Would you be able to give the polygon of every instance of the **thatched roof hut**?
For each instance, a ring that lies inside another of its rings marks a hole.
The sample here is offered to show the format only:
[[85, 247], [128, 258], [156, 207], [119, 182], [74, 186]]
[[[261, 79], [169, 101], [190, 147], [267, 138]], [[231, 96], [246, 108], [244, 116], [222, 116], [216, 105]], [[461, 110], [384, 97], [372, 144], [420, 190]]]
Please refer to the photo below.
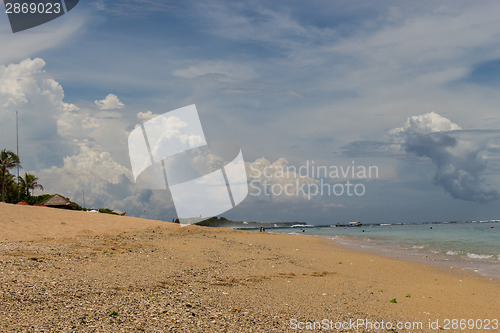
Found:
[[70, 209], [78, 207], [78, 205], [72, 202], [61, 195], [57, 194], [56, 194], [51, 197], [42, 203], [42, 205], [44, 205], [48, 207], [57, 208]]

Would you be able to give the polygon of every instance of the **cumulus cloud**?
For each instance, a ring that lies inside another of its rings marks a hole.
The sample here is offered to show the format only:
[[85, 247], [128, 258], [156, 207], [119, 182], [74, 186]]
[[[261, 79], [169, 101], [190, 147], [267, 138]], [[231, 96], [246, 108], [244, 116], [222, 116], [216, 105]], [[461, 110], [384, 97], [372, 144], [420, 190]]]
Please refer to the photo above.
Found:
[[173, 205], [165, 193], [154, 193], [150, 190], [139, 190], [131, 180], [132, 175], [129, 168], [115, 161], [109, 153], [85, 143], [80, 145], [76, 154], [64, 158], [63, 165], [59, 167], [55, 166], [41, 170], [37, 174], [47, 190], [53, 193], [61, 193], [82, 204], [83, 191], [85, 190], [86, 206], [95, 208], [104, 207], [125, 211], [134, 216], [146, 216], [159, 218], [169, 210], [173, 217]]
[[19, 111], [19, 125], [21, 160], [25, 167], [35, 169], [59, 163], [63, 154], [68, 153], [68, 141], [63, 139], [58, 130], [58, 120], [65, 114], [71, 114], [79, 109], [76, 105], [66, 102], [63, 88], [59, 83], [48, 75], [45, 71], [46, 62], [40, 58], [28, 59], [15, 63], [0, 67], [0, 106], [2, 110], [0, 114], [0, 133], [2, 133], [2, 145], [7, 148], [15, 147], [15, 112]]
[[283, 189], [287, 188], [287, 192], [294, 195], [271, 195], [271, 199], [276, 202], [283, 202], [296, 201], [308, 198], [307, 193], [303, 193], [298, 189], [302, 186], [306, 186], [310, 184], [318, 184], [319, 180], [306, 176], [299, 175], [295, 170], [289, 168], [289, 163], [286, 158], [280, 158], [273, 162], [263, 157], [251, 163], [247, 163], [248, 178], [250, 183], [250, 193], [263, 195], [266, 193], [273, 193], [268, 189], [273, 188]]
[[71, 103], [64, 103], [63, 108], [64, 111], [70, 112], [74, 111], [78, 111], [81, 109], [75, 105]]
[[84, 140], [89, 138], [90, 131], [91, 131], [100, 127], [99, 121], [87, 113], [83, 112], [79, 113], [75, 112], [65, 112], [58, 117], [57, 122], [58, 133], [64, 137], [71, 138], [74, 140]]
[[143, 122], [154, 118], [157, 116], [158, 116], [158, 114], [154, 114], [152, 111], [148, 111], [146, 112], [139, 112], [137, 115], [137, 119]]
[[[115, 162], [109, 153], [100, 151], [97, 149], [92, 149], [86, 145], [80, 145], [79, 151], [76, 155], [70, 156], [64, 158], [64, 164], [62, 168], [53, 167], [49, 169], [48, 173], [54, 173], [60, 179], [66, 175], [71, 177], [65, 180], [73, 179], [73, 181], [62, 181], [62, 183], [78, 183], [81, 185], [87, 185], [94, 183], [93, 185], [98, 185], [99, 181], [95, 180], [101, 180], [107, 183], [118, 184], [124, 176], [130, 180], [131, 174], [129, 169]], [[61, 173], [60, 170], [65, 170], [65, 173]]]
[[[147, 135], [149, 145], [152, 158], [156, 161], [158, 161], [194, 148], [206, 145], [203, 131], [197, 114], [193, 105], [182, 109], [175, 110], [152, 119], [144, 123], [144, 131]], [[148, 160], [144, 150], [144, 137], [141, 128], [135, 128], [131, 133], [128, 140], [129, 144], [131, 161], [135, 176], [142, 172], [149, 163], [144, 160]]]
[[[240, 219], [242, 215], [246, 220], [269, 221], [298, 221], [323, 224], [328, 224], [346, 221], [352, 217], [352, 212], [345, 216], [346, 208], [349, 204], [346, 197], [339, 197], [319, 194], [315, 195], [314, 188], [321, 185], [320, 180], [312, 177], [305, 172], [301, 172], [285, 158], [270, 159], [262, 157], [252, 162], [247, 162], [246, 167], [249, 184], [249, 194], [245, 200], [231, 211], [224, 213], [225, 217]], [[278, 192], [286, 188], [287, 194]], [[334, 221], [330, 218], [335, 213]], [[310, 184], [312, 191], [308, 190]], [[302, 186], [304, 191], [299, 190]]]
[[102, 110], [109, 110], [120, 109], [124, 107], [125, 106], [119, 99], [117, 95], [109, 93], [103, 100], [98, 100], [94, 101], [95, 105], [96, 105]]
[[[48, 193], [58, 193], [68, 196], [82, 204], [82, 191], [85, 190], [87, 204], [96, 207], [107, 207], [119, 209], [135, 216], [159, 218], [170, 208], [169, 215], [174, 216], [173, 206], [166, 193], [155, 193], [151, 191], [138, 189], [130, 180], [131, 172], [126, 163], [126, 154], [127, 122], [115, 117], [108, 119], [109, 111], [96, 111], [96, 107], [80, 107], [66, 101], [62, 86], [45, 71], [46, 62], [42, 59], [35, 58], [0, 67], [0, 140], [4, 148], [15, 149], [15, 111], [19, 111], [20, 154], [23, 167], [29, 172], [36, 174]], [[109, 98], [101, 104], [110, 106]], [[117, 158], [123, 161], [118, 163]]]
[[22, 106], [32, 103], [35, 98], [37, 102], [51, 103], [59, 110], [76, 108], [76, 106], [69, 104], [63, 102], [64, 92], [60, 84], [53, 79], [44, 77], [45, 72], [44, 68], [46, 64], [44, 60], [40, 58], [30, 59], [29, 58], [17, 63], [11, 64], [7, 66], [0, 66], [0, 105], [5, 108]]
[[[37, 174], [47, 190], [69, 196], [75, 200], [80, 200], [82, 195], [82, 191], [86, 191], [87, 202], [90, 205], [102, 205], [111, 204], [115, 199], [110, 196], [108, 189], [110, 185], [114, 185], [130, 183], [130, 170], [114, 161], [109, 153], [100, 151], [93, 149], [83, 143], [75, 155], [64, 157], [62, 167], [53, 166], [46, 169], [40, 170]], [[124, 191], [127, 186], [123, 186]]]
[[434, 183], [442, 188], [454, 198], [471, 201], [483, 202], [500, 199], [500, 192], [496, 187], [485, 182], [484, 178], [487, 162], [485, 152], [488, 148], [483, 140], [475, 140], [469, 136], [461, 135], [460, 126], [436, 113], [432, 112], [426, 114], [410, 117], [403, 126], [389, 132], [400, 140], [403, 150], [421, 157], [429, 158], [436, 167], [436, 172], [434, 178]]
[[405, 133], [408, 134], [426, 134], [436, 132], [441, 132], [459, 130], [462, 128], [448, 119], [434, 112], [431, 112], [426, 114], [415, 116], [409, 117], [403, 126], [399, 128], [396, 128], [390, 131], [391, 134]]

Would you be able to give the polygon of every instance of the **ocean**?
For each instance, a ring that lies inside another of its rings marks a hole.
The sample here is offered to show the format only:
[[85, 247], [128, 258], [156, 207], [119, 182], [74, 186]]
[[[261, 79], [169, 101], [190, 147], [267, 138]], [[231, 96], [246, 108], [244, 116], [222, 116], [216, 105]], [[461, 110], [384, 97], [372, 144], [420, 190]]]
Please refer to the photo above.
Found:
[[341, 245], [350, 248], [368, 251], [408, 260], [424, 262], [459, 269], [469, 270], [487, 276], [500, 278], [500, 220], [488, 220], [484, 221], [435, 222], [413, 223], [377, 224], [365, 224], [360, 227], [326, 227], [302, 228], [281, 228], [269, 230], [270, 232], [316, 236], [328, 239], [333, 239]]

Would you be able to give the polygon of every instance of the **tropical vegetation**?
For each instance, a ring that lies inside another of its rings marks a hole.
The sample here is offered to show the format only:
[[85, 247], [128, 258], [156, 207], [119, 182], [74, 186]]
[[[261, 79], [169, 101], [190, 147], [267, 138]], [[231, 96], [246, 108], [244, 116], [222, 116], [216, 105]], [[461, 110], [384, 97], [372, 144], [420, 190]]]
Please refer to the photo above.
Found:
[[[33, 191], [36, 189], [44, 190], [43, 185], [39, 183], [39, 178], [31, 173], [24, 172], [23, 176], [16, 177], [11, 171], [17, 169], [17, 167], [22, 168], [19, 156], [12, 151], [6, 149], [0, 150], [0, 202], [13, 203], [17, 203], [21, 201], [28, 203], [30, 205], [41, 204], [50, 198], [53, 194], [46, 194], [35, 196]], [[113, 210], [106, 208], [98, 208], [97, 212], [117, 215]], [[87, 211], [92, 209], [88, 209], [77, 205], [70, 209]]]
[[6, 149], [0, 150], [0, 193], [1, 191], [0, 200], [1, 202], [16, 203], [20, 201], [24, 201], [30, 203], [30, 201], [37, 201], [41, 199], [31, 200], [34, 196], [34, 190], [39, 189], [43, 190], [43, 186], [38, 182], [39, 178], [32, 174], [25, 172], [23, 176], [17, 177], [10, 171], [18, 167], [22, 169], [19, 157], [12, 151]]

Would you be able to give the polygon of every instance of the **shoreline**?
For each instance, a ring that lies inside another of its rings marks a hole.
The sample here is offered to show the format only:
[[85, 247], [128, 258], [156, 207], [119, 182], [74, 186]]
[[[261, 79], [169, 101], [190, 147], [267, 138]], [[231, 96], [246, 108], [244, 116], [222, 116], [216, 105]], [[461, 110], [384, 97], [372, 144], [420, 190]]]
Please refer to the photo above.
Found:
[[[458, 270], [464, 272], [469, 272], [472, 274], [489, 278], [493, 278], [500, 281], [500, 261], [473, 259], [456, 255], [450, 255], [441, 253], [437, 253], [429, 249], [415, 248], [404, 247], [396, 244], [384, 245], [377, 241], [371, 240], [364, 240], [352, 238], [348, 236], [343, 236], [335, 239], [325, 238], [333, 241], [339, 246], [345, 247], [354, 250], [358, 250], [400, 260], [422, 263], [433, 267], [437, 267], [454, 273]], [[356, 249], [357, 245], [362, 249]]]
[[[356, 252], [362, 255], [378, 257], [410, 263], [415, 263], [423, 265], [432, 269], [436, 269], [447, 274], [458, 275], [462, 274], [473, 277], [479, 277], [487, 279], [491, 281], [496, 281], [500, 282], [500, 277], [487, 274], [470, 267], [463, 267], [464, 261], [462, 257], [446, 258], [444, 254], [428, 252], [421, 249], [411, 249], [394, 246], [386, 247], [371, 240], [364, 240], [344, 235], [335, 237], [330, 237], [322, 235], [312, 234], [288, 233], [274, 233], [270, 231], [267, 233], [272, 234], [299, 237], [308, 237], [319, 240], [325, 245], [330, 247], [334, 250], [342, 249]], [[411, 250], [417, 250], [423, 252], [417, 253], [405, 252]], [[366, 242], [371, 242], [372, 244], [367, 245]], [[451, 267], [450, 264], [456, 264]], [[394, 250], [397, 252], [390, 252]]]
[[[432, 266], [339, 247], [324, 239], [193, 226], [183, 227], [169, 223], [94, 214], [20, 209], [0, 204], [0, 227], [10, 226], [9, 235], [31, 229], [24, 241], [0, 242], [0, 317], [0, 331], [34, 332], [44, 330], [91, 332], [140, 331], [206, 332], [210, 331], [247, 332], [251, 329], [258, 332], [297, 332], [293, 324], [329, 320], [333, 323], [366, 319], [376, 322], [422, 322], [422, 329], [398, 329], [397, 332], [437, 332], [442, 330], [428, 326], [438, 320], [442, 329], [446, 318], [482, 320], [500, 318], [499, 281], [466, 272], [451, 273]], [[359, 328], [336, 331], [351, 332], [384, 332], [388, 330]], [[59, 230], [51, 230], [46, 226], [64, 226]]]
[[387, 241], [382, 239], [370, 238], [369, 234], [363, 234], [363, 236], [355, 234], [342, 234], [324, 233], [322, 229], [317, 232], [314, 228], [310, 233], [306, 231], [305, 233], [288, 230], [285, 232], [268, 231], [278, 234], [300, 235], [316, 237], [329, 240], [333, 242], [338, 246], [354, 250], [359, 250], [382, 256], [414, 262], [426, 263], [432, 266], [441, 267], [448, 269], [450, 268], [469, 271], [479, 275], [500, 279], [500, 254], [496, 260], [497, 255], [478, 255], [465, 251], [467, 255], [463, 253], [464, 251], [448, 251], [438, 247], [432, 247], [432, 244], [426, 244], [418, 241], [418, 239], [412, 242], [407, 242]]
[[454, 273], [461, 272], [468, 272], [474, 275], [488, 278], [492, 278], [500, 281], [500, 262], [486, 261], [474, 259], [468, 259], [464, 257], [447, 255], [433, 252], [429, 250], [417, 248], [410, 248], [399, 246], [392, 244], [389, 246], [383, 245], [376, 241], [363, 239], [363, 240], [347, 236], [330, 237], [321, 235], [311, 235], [289, 234], [292, 236], [307, 236], [322, 239], [331, 242], [332, 246], [339, 247], [368, 254], [410, 262], [420, 263]]

